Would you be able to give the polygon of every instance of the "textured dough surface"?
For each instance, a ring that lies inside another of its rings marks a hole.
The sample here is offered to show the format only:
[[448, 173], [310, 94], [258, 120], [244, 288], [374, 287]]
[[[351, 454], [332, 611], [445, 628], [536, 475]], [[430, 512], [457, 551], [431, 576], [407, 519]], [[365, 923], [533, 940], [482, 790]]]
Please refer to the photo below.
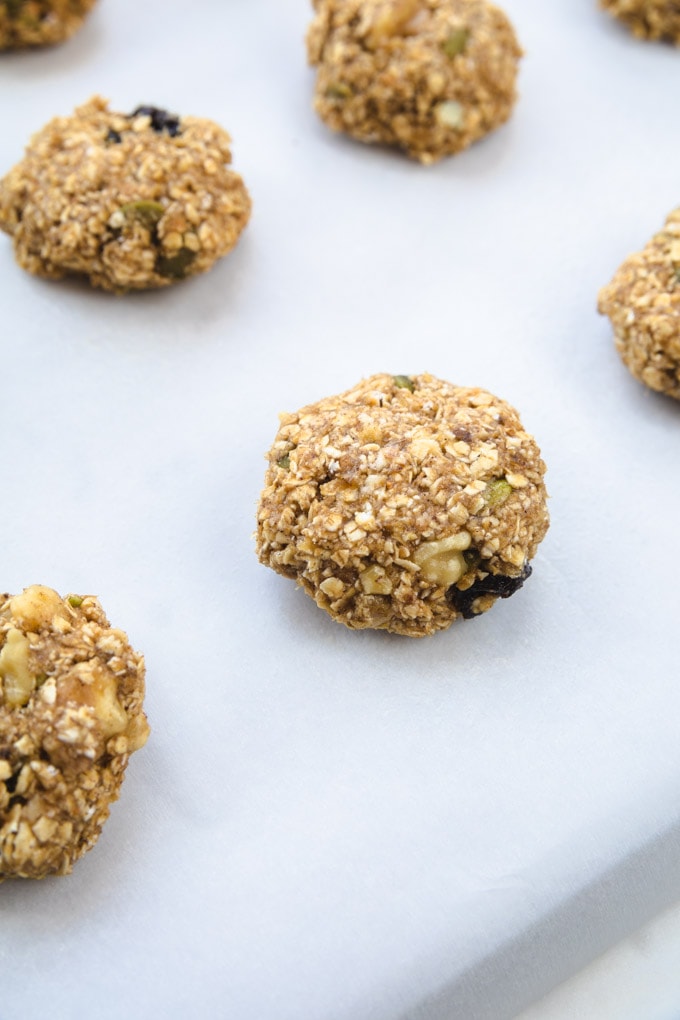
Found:
[[315, 16], [308, 33], [308, 58], [317, 69], [314, 107], [323, 121], [333, 130], [345, 132], [362, 141], [394, 144], [425, 164], [458, 152], [508, 120], [516, 98], [516, 77], [521, 50], [506, 14], [486, 0], [315, 0]]
[[633, 254], [624, 261], [609, 284], [599, 291], [598, 310], [611, 319], [617, 349], [623, 361], [633, 375], [652, 389], [680, 400], [680, 208], [669, 215], [662, 231], [654, 235], [642, 251]]
[[12, 877], [36, 878], [71, 872], [74, 862], [94, 845], [107, 818], [111, 802], [117, 799], [130, 754], [145, 744], [149, 728], [142, 707], [144, 692], [144, 659], [131, 648], [125, 632], [111, 628], [95, 596], [69, 596], [63, 599], [49, 587], [31, 586], [18, 596], [0, 595], [0, 880]]
[[349, 391], [281, 416], [281, 426], [268, 456], [269, 464], [258, 509], [257, 550], [261, 562], [295, 581], [336, 620], [352, 628], [378, 628], [410, 636], [427, 636], [461, 618], [473, 618], [516, 590], [530, 573], [529, 563], [548, 527], [543, 463], [536, 443], [523, 427], [514, 408], [482, 389], [457, 387], [426, 374], [410, 377], [379, 374], [364, 380]]
[[69, 38], [81, 25], [86, 16], [97, 0], [0, 0], [0, 50], [54, 44]]
[[69, 116], [55, 118], [32, 138], [22, 161], [0, 181], [0, 228], [12, 236], [16, 259], [25, 270], [50, 279], [81, 274], [95, 286], [115, 291], [161, 287], [206, 270], [233, 248], [250, 215], [250, 199], [240, 176], [231, 170], [230, 138], [222, 128], [208, 120], [192, 117], [179, 118], [155, 107], [143, 107], [130, 115], [109, 112], [105, 99], [96, 96]]
[[680, 5], [672, 0], [600, 0], [600, 6], [626, 24], [637, 37], [655, 40], [666, 39], [676, 43], [680, 42]]

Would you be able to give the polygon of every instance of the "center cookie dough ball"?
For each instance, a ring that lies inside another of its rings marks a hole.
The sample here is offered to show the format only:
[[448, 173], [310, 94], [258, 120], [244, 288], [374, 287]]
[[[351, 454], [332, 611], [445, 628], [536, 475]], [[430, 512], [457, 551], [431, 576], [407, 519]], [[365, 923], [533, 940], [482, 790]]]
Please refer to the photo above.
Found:
[[0, 50], [52, 44], [60, 42], [71, 36], [80, 26], [97, 0], [0, 0]]
[[600, 7], [619, 19], [628, 26], [637, 37], [655, 40], [667, 39], [680, 44], [680, 7], [678, 3], [667, 0], [600, 0]]
[[628, 257], [622, 264], [609, 284], [599, 291], [598, 310], [611, 319], [617, 349], [624, 363], [634, 376], [652, 389], [680, 400], [680, 208], [670, 214], [662, 231], [653, 236], [643, 250]]
[[378, 374], [363, 381], [349, 391], [308, 406], [294, 414], [284, 414], [272, 449], [258, 511], [257, 550], [261, 562], [299, 583], [314, 600], [336, 620], [352, 628], [376, 628], [415, 637], [432, 634], [460, 618], [470, 619], [491, 608], [498, 597], [510, 597], [531, 574], [529, 563], [548, 528], [543, 462], [534, 439], [522, 428], [517, 412], [506, 402], [481, 389], [456, 387], [427, 374], [412, 377]]
[[97, 96], [68, 117], [57, 117], [31, 139], [24, 158], [0, 183], [0, 227], [12, 236], [17, 262], [28, 271], [50, 279], [83, 274], [95, 286], [118, 292], [165, 286], [204, 271], [233, 248], [250, 215], [251, 201], [240, 176], [231, 170], [230, 136], [214, 122], [189, 116], [180, 118], [156, 107], [140, 107], [129, 115], [109, 112], [106, 101]]
[[149, 730], [142, 706], [144, 691], [144, 659], [131, 648], [124, 631], [111, 628], [95, 596], [70, 596], [62, 598], [49, 587], [33, 586], [16, 596], [0, 595], [0, 880], [11, 877], [41, 878], [49, 874], [69, 874], [75, 861], [94, 845], [109, 814], [109, 805], [117, 799], [130, 754], [145, 744]]
[[318, 68], [314, 106], [322, 119], [332, 130], [343, 131], [364, 142], [379, 142], [398, 146], [425, 164], [462, 150], [509, 119], [516, 97], [515, 84], [521, 50], [507, 15], [486, 0], [315, 0], [316, 13], [307, 37], [309, 62]]

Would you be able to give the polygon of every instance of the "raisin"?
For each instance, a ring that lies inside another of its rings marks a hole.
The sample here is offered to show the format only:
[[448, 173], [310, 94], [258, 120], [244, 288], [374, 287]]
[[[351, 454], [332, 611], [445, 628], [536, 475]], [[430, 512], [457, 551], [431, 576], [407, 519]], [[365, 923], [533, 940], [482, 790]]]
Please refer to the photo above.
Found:
[[105, 141], [109, 143], [113, 143], [117, 144], [122, 142], [122, 137], [120, 133], [113, 129], [109, 129], [109, 130], [106, 136]]
[[164, 277], [178, 280], [183, 278], [196, 257], [194, 252], [182, 246], [176, 254], [172, 255], [159, 255], [156, 265], [156, 272], [160, 275]]
[[140, 116], [148, 116], [151, 121], [151, 126], [154, 131], [161, 133], [165, 130], [172, 137], [177, 137], [180, 133], [180, 121], [179, 117], [165, 110], [151, 106], [145, 106], [144, 105], [136, 108], [129, 116], [133, 118]]
[[491, 595], [503, 598], [507, 598], [514, 594], [524, 583], [532, 573], [531, 565], [526, 564], [521, 574], [514, 577], [501, 574], [489, 574], [485, 577], [476, 581], [470, 588], [462, 591], [454, 585], [447, 590], [447, 599], [460, 614], [466, 619], [472, 619], [479, 615], [472, 608], [474, 601], [482, 595]]

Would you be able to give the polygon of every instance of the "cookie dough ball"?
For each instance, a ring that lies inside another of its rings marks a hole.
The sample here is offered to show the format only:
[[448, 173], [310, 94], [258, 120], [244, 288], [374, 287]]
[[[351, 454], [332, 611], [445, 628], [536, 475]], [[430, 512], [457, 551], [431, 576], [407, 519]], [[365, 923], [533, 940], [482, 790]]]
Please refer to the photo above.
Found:
[[28, 271], [50, 279], [81, 274], [95, 286], [118, 292], [165, 286], [208, 269], [234, 247], [249, 218], [251, 203], [241, 177], [230, 169], [230, 137], [214, 122], [189, 116], [180, 118], [155, 107], [140, 107], [128, 115], [109, 112], [106, 101], [97, 96], [68, 117], [57, 117], [31, 139], [24, 158], [0, 183], [0, 227], [12, 236], [17, 262]]
[[145, 744], [149, 730], [142, 708], [144, 689], [144, 662], [130, 646], [124, 631], [111, 628], [95, 596], [69, 596], [63, 599], [49, 587], [33, 586], [16, 596], [0, 595], [0, 880], [11, 877], [41, 878], [49, 874], [69, 874], [75, 861], [93, 846], [109, 813], [109, 805], [117, 799], [130, 754]]
[[655, 40], [666, 39], [680, 44], [680, 7], [677, 3], [666, 0], [600, 0], [600, 6], [626, 24], [637, 37]]
[[364, 142], [380, 142], [398, 146], [423, 163], [430, 163], [461, 150], [508, 120], [516, 97], [515, 83], [521, 51], [511, 24], [504, 13], [486, 0], [315, 0], [316, 13], [307, 37], [309, 62], [318, 68], [314, 106], [322, 119], [332, 130], [343, 131]]
[[60, 42], [70, 37], [80, 26], [96, 0], [0, 0], [0, 50], [52, 44]]
[[376, 628], [415, 637], [432, 634], [460, 618], [472, 619], [520, 588], [531, 572], [529, 563], [548, 527], [543, 463], [536, 442], [522, 427], [515, 409], [482, 389], [456, 387], [427, 374], [412, 377], [376, 374], [348, 391], [283, 416], [272, 450], [258, 512], [257, 549], [261, 562], [299, 583], [312, 598], [336, 620], [352, 628]]
[[623, 361], [633, 375], [652, 389], [680, 400], [680, 208], [670, 214], [662, 231], [653, 237], [642, 251], [627, 257], [609, 284], [599, 291], [598, 310], [610, 318], [614, 331], [616, 346]]

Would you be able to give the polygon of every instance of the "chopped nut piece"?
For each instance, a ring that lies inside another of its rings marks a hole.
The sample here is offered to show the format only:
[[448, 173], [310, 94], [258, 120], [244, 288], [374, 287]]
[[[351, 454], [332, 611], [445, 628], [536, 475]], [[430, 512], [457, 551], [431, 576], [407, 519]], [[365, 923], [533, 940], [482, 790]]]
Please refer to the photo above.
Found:
[[429, 581], [447, 587], [458, 581], [467, 571], [466, 559], [460, 553], [469, 548], [471, 543], [471, 535], [464, 530], [456, 534], [440, 540], [422, 543], [413, 553], [414, 562], [420, 567], [424, 578]]
[[392, 593], [393, 585], [384, 568], [376, 564], [360, 573], [360, 582], [364, 592], [368, 594], [373, 594], [388, 595]]
[[13, 707], [25, 705], [28, 701], [36, 685], [36, 679], [29, 667], [29, 640], [18, 628], [11, 627], [6, 633], [5, 642], [0, 651], [0, 681], [2, 681], [2, 695], [5, 703]]
[[369, 46], [376, 47], [392, 36], [401, 33], [422, 7], [421, 0], [388, 0], [383, 2], [374, 16], [367, 40]]
[[516, 99], [515, 83], [521, 50], [507, 15], [487, 0], [314, 0], [315, 14], [307, 36], [309, 62], [318, 68], [314, 104], [319, 116], [332, 130], [345, 132], [362, 142], [394, 144], [425, 164], [458, 152], [507, 121]]
[[[352, 628], [377, 628], [414, 637], [435, 633], [463, 616], [476, 615], [518, 588], [548, 526], [543, 463], [533, 438], [525, 432], [514, 409], [486, 391], [457, 387], [425, 374], [412, 377], [375, 375], [350, 390], [280, 417], [281, 425], [269, 455], [269, 466], [258, 510], [257, 551], [261, 561], [286, 577], [294, 578], [332, 618]], [[295, 477], [280, 469], [281, 450], [296, 449]], [[521, 476], [526, 484], [510, 498], [508, 477]]]
[[434, 109], [434, 114], [438, 122], [442, 125], [446, 127], [457, 129], [463, 127], [464, 117], [464, 111], [462, 106], [457, 100], [447, 100], [436, 105]]
[[[117, 799], [129, 755], [145, 743], [149, 730], [142, 708], [144, 689], [144, 660], [132, 650], [123, 631], [111, 629], [96, 598], [71, 595], [64, 599], [51, 589], [35, 585], [16, 596], [0, 595], [0, 881], [12, 877], [39, 877], [70, 872], [74, 862], [94, 844], [109, 813], [110, 802]], [[67, 631], [61, 627], [67, 616], [71, 623]]]
[[63, 602], [54, 590], [45, 586], [33, 585], [10, 600], [10, 608], [13, 618], [17, 620], [18, 624], [28, 630], [34, 631], [50, 624], [55, 616], [63, 609]]

